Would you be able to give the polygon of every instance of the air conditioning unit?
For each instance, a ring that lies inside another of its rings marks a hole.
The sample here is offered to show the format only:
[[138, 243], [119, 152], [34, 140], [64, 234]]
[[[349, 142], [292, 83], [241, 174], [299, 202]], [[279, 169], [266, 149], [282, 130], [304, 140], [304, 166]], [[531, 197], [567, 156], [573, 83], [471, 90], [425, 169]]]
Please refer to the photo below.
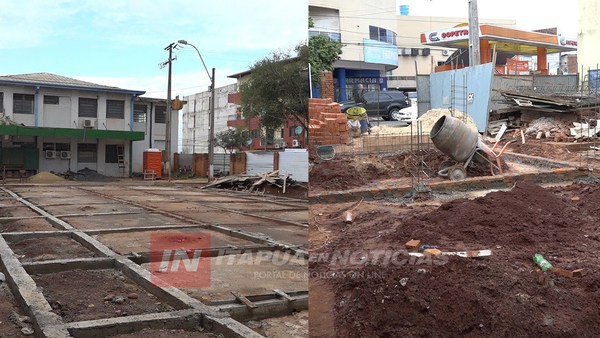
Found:
[[411, 51], [411, 55], [414, 56], [418, 56], [419, 54], [419, 49], [417, 48], [412, 48]]
[[52, 150], [46, 150], [45, 153], [45, 158], [50, 159], [56, 158], [56, 151]]
[[71, 152], [69, 151], [61, 151], [60, 154], [60, 158], [63, 159], [70, 159], [71, 157]]
[[83, 127], [86, 128], [93, 128], [94, 126], [94, 121], [89, 119], [85, 119], [84, 121], [83, 119]]
[[401, 48], [401, 55], [411, 55], [411, 48]]
[[444, 49], [443, 51], [442, 49], [442, 55], [444, 56], [448, 56], [450, 55], [450, 51], [448, 49]]
[[293, 141], [292, 139], [292, 147], [299, 147], [300, 145], [300, 144], [299, 140], [294, 139]]
[[423, 48], [422, 50], [422, 54], [423, 56], [427, 56], [430, 55], [430, 48]]
[[274, 145], [275, 149], [279, 149], [280, 147], [280, 143], [275, 143]]

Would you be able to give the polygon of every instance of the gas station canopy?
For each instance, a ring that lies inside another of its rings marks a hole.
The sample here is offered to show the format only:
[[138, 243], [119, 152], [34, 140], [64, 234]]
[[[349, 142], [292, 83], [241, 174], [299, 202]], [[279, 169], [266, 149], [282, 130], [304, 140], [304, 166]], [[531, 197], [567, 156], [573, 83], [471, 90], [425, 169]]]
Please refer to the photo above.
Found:
[[[561, 36], [536, 32], [526, 31], [503, 27], [490, 25], [480, 25], [479, 34], [483, 49], [487, 44], [491, 48], [495, 47], [496, 51], [522, 55], [538, 55], [541, 49], [545, 49], [546, 54], [572, 52], [577, 50], [577, 41], [574, 39], [569, 39]], [[421, 43], [427, 45], [440, 47], [468, 49], [469, 31], [469, 26], [459, 26], [453, 28], [436, 31], [421, 33]]]

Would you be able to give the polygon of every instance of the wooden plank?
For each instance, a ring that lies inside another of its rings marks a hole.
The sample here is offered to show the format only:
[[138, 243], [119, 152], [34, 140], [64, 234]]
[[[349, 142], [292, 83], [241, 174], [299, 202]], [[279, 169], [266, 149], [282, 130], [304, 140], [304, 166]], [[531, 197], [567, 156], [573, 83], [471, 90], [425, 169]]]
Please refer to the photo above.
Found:
[[252, 309], [254, 309], [258, 307], [257, 305], [252, 302], [244, 296], [238, 292], [232, 291], [231, 290], [231, 294], [239, 301], [248, 307]]
[[286, 293], [279, 289], [274, 289], [273, 291], [280, 296], [284, 298], [289, 301], [295, 301], [295, 299], [290, 296]]

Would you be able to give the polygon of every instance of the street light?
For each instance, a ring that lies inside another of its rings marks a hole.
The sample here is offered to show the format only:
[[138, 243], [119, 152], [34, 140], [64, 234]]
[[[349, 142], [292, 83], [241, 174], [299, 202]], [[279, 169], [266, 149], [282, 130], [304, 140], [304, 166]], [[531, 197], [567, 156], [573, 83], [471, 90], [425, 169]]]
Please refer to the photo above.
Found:
[[209, 155], [208, 153], [209, 160], [209, 167], [208, 178], [209, 182], [213, 180], [213, 174], [214, 152], [214, 119], [215, 111], [214, 107], [215, 97], [215, 68], [212, 68], [212, 76], [208, 71], [208, 69], [204, 61], [200, 52], [196, 46], [190, 43], [185, 40], [178, 40], [178, 44], [192, 46], [197, 52], [211, 82], [210, 112], [209, 115]]

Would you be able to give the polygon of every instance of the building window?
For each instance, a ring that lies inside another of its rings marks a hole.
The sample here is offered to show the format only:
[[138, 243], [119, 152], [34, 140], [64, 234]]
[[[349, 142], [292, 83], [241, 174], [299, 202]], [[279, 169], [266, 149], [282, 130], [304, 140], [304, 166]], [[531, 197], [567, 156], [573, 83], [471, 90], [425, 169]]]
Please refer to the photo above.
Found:
[[341, 33], [336, 32], [318, 31], [310, 30], [309, 33], [309, 37], [313, 36], [317, 36], [322, 35], [329, 37], [330, 40], [338, 42], [341, 42]]
[[43, 149], [44, 151], [48, 150], [63, 151], [70, 151], [70, 144], [68, 143], [43, 143]]
[[396, 38], [397, 34], [394, 32], [390, 30], [383, 28], [375, 26], [369, 26], [369, 37], [371, 40], [375, 40], [392, 44], [396, 45]]
[[44, 95], [43, 103], [45, 104], [58, 105], [59, 103], [59, 97], [57, 96]]
[[147, 106], [143, 104], [135, 104], [134, 107], [134, 122], [140, 122], [144, 123], [146, 122], [147, 110]]
[[122, 145], [112, 144], [107, 144], [105, 150], [105, 163], [118, 163], [119, 147], [122, 147]]
[[124, 111], [125, 101], [121, 100], [107, 100], [106, 103], [106, 118], [124, 119]]
[[97, 99], [85, 98], [79, 98], [78, 109], [79, 107], [78, 116], [81, 117], [93, 117], [93, 118], [97, 117], [97, 108], [98, 106]]
[[274, 144], [275, 134], [275, 133], [274, 129], [267, 129], [265, 138], [266, 144]]
[[96, 163], [97, 161], [97, 144], [81, 143], [77, 146], [78, 163]]
[[166, 106], [156, 106], [155, 109], [155, 123], [166, 123]]
[[34, 95], [28, 94], [13, 94], [13, 114], [33, 114], [34, 104]]
[[260, 138], [260, 130], [258, 129], [254, 129], [253, 131], [252, 129], [250, 135], [252, 139], [259, 138]]

